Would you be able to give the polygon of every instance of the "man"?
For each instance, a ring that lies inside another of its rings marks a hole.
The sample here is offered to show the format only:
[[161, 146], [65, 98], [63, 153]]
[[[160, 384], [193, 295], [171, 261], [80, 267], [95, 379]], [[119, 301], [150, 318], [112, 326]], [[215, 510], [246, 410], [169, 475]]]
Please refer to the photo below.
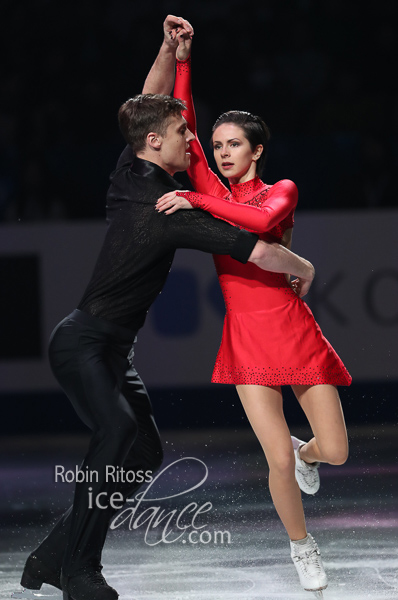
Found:
[[[169, 15], [164, 24], [165, 40], [145, 83], [144, 90], [157, 93], [140, 95], [127, 101], [119, 111], [120, 126], [129, 144], [122, 154], [112, 176], [107, 198], [108, 230], [90, 282], [77, 308], [56, 327], [50, 341], [49, 355], [53, 372], [81, 418], [92, 430], [90, 446], [80, 470], [98, 476], [76, 483], [74, 503], [39, 546], [28, 558], [21, 581], [22, 586], [39, 590], [43, 582], [62, 588], [65, 600], [115, 600], [119, 594], [107, 584], [101, 573], [101, 554], [110, 520], [124, 500], [136, 492], [140, 484], [108, 481], [106, 467], [122, 467], [126, 470], [154, 472], [162, 462], [162, 447], [146, 389], [133, 366], [133, 346], [137, 332], [142, 326], [149, 308], [163, 287], [177, 248], [194, 248], [211, 253], [228, 254], [242, 262], [249, 260], [268, 270], [290, 273], [300, 278], [304, 288], [308, 288], [314, 275], [312, 265], [277, 244], [268, 245], [259, 241], [256, 235], [240, 230], [201, 211], [180, 211], [169, 218], [155, 210], [156, 200], [166, 192], [180, 188], [172, 176], [190, 165], [189, 144], [194, 138], [181, 114], [184, 106], [180, 100], [158, 94], [171, 91], [177, 43], [187, 44], [194, 31], [187, 21]], [[99, 508], [94, 500], [100, 497], [103, 508]], [[112, 500], [116, 492], [120, 501], [116, 504]]]

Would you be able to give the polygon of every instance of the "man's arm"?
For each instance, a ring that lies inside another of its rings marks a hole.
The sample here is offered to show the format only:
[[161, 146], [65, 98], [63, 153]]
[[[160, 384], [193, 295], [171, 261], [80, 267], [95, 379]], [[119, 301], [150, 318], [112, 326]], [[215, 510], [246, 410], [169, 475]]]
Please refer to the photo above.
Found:
[[198, 210], [187, 211], [181, 210], [168, 217], [162, 213], [158, 213], [162, 221], [162, 233], [166, 241], [167, 237], [170, 244], [174, 249], [181, 248], [191, 248], [214, 254], [228, 255], [242, 263], [249, 261], [255, 264], [261, 269], [273, 272], [288, 273], [297, 277], [296, 283], [292, 287], [300, 297], [308, 292], [315, 273], [313, 266], [306, 260], [293, 253], [286, 248], [276, 243], [267, 243], [258, 239], [256, 234], [234, 227], [227, 223], [213, 217], [208, 213]]
[[172, 15], [168, 15], [163, 23], [164, 39], [156, 59], [149, 72], [144, 84], [142, 93], [163, 94], [170, 95], [174, 85], [176, 51], [182, 37], [186, 40], [190, 40], [193, 35], [193, 29], [189, 22], [182, 18]]
[[269, 243], [259, 240], [256, 244], [248, 260], [261, 268], [268, 271], [282, 273], [288, 273], [298, 278], [294, 283], [293, 287], [298, 295], [301, 297], [307, 294], [309, 290], [315, 275], [315, 270], [312, 264], [305, 259], [295, 254], [282, 245], [275, 243]]

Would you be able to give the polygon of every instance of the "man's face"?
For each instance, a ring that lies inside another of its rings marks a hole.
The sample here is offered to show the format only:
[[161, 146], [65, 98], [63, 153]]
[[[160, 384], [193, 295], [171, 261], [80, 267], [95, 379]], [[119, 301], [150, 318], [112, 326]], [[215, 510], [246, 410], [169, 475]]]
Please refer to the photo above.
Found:
[[189, 167], [190, 159], [189, 144], [196, 138], [188, 129], [186, 120], [181, 116], [176, 117], [172, 117], [170, 123], [167, 128], [165, 136], [160, 139], [162, 140], [160, 151], [161, 166], [171, 175], [179, 171], [184, 171]]

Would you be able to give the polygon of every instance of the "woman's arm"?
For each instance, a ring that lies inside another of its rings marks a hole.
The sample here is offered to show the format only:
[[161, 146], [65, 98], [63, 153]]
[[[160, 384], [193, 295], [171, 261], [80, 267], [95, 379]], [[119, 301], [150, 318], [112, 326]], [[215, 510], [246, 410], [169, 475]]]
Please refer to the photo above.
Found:
[[182, 114], [187, 121], [189, 130], [195, 134], [196, 138], [190, 145], [191, 158], [189, 167], [187, 172], [194, 189], [200, 192], [221, 197], [225, 197], [230, 191], [225, 187], [215, 173], [210, 169], [202, 147], [197, 137], [196, 126], [196, 118], [191, 89], [191, 59], [190, 55], [186, 60], [178, 60], [179, 52], [179, 48], [177, 51], [177, 58], [176, 75], [174, 91], [174, 97], [182, 99], [188, 109]]
[[200, 194], [195, 192], [183, 191], [171, 192], [165, 195], [158, 201], [156, 208], [169, 214], [181, 208], [188, 208], [186, 201], [193, 207], [205, 210], [215, 216], [256, 232], [264, 232], [268, 231], [277, 225], [291, 213], [297, 205], [298, 193], [296, 185], [291, 180], [282, 180], [274, 185], [268, 192], [267, 199], [264, 192], [264, 206], [258, 207], [233, 202], [206, 194]]

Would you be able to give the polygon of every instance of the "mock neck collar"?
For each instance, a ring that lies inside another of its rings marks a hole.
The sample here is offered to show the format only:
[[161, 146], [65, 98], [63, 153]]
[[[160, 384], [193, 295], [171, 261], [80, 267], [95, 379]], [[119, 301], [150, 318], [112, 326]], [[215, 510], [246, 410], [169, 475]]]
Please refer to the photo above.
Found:
[[160, 182], [164, 185], [173, 189], [182, 189], [182, 185], [173, 178], [173, 177], [157, 164], [138, 157], [134, 157], [133, 163], [131, 167], [131, 171], [137, 175], [144, 177], [151, 180]]
[[263, 188], [265, 184], [261, 180], [257, 175], [255, 178], [245, 182], [230, 185], [231, 189], [232, 196], [236, 199], [237, 198], [247, 198], [248, 196], [252, 196]]

